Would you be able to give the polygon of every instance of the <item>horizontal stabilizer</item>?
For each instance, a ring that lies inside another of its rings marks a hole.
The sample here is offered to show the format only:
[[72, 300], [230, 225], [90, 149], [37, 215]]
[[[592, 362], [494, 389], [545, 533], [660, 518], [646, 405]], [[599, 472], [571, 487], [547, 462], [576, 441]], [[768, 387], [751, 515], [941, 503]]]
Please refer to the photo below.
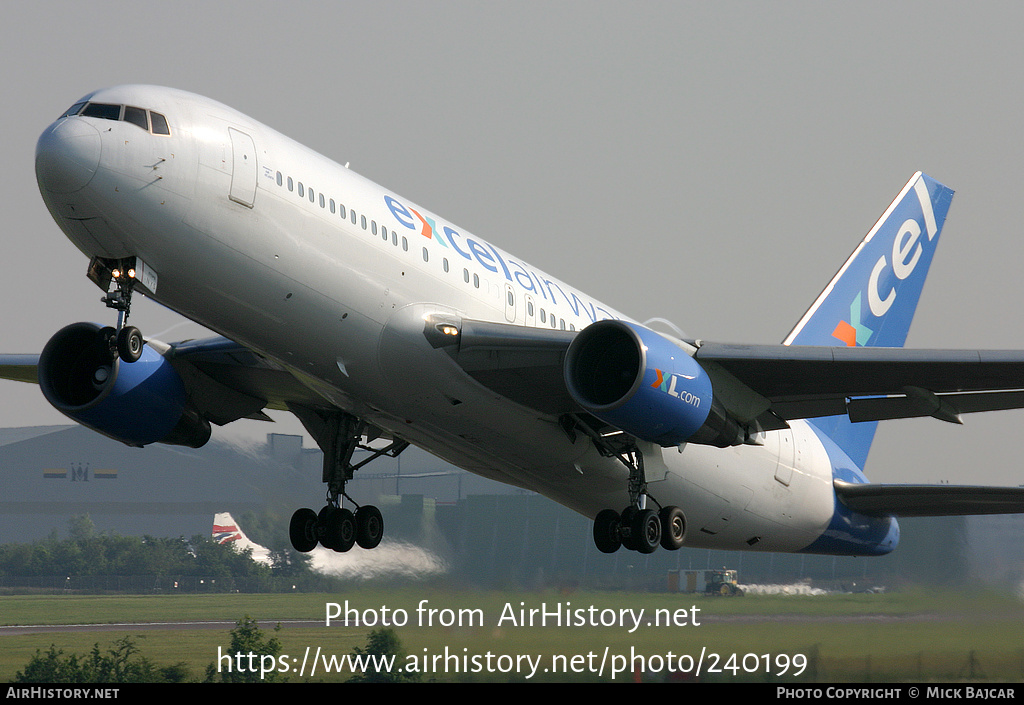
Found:
[[835, 480], [833, 484], [838, 498], [847, 506], [858, 513], [875, 516], [912, 517], [1024, 513], [1024, 487], [930, 485], [858, 484]]

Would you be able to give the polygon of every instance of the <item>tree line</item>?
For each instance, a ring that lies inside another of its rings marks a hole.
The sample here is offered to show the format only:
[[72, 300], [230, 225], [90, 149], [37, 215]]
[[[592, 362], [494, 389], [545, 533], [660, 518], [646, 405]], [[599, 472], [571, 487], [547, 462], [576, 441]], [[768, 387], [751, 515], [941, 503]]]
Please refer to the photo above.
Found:
[[306, 560], [289, 549], [283, 548], [273, 552], [271, 566], [254, 561], [249, 552], [238, 552], [229, 544], [218, 544], [210, 536], [196, 535], [189, 538], [180, 537], [126, 536], [98, 532], [87, 514], [73, 518], [69, 523], [69, 535], [63, 539], [53, 532], [47, 538], [31, 542], [0, 544], [0, 576], [39, 576], [62, 575], [74, 577], [132, 575], [175, 576], [200, 576], [214, 578], [233, 578], [258, 579], [274, 577], [300, 577], [311, 573]]

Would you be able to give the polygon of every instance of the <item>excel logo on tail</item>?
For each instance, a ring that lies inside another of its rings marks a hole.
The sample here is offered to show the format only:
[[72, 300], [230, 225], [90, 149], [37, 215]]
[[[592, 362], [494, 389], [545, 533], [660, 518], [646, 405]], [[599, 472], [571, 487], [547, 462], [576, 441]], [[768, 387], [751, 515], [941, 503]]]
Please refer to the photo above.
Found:
[[[653, 368], [655, 373], [655, 380], [650, 386], [653, 388], [658, 388], [662, 391], [670, 395], [678, 398], [685, 403], [695, 407], [700, 407], [701, 401], [700, 397], [684, 389], [677, 389], [677, 382], [681, 378], [687, 380], [691, 380], [695, 379], [695, 375], [688, 375], [673, 373], [666, 375], [661, 369]], [[678, 386], [681, 387], [684, 385], [680, 384]]]
[[[922, 223], [916, 217], [907, 217], [897, 231], [892, 241], [891, 260], [883, 253], [875, 263], [868, 278], [866, 292], [858, 292], [850, 304], [849, 320], [840, 320], [831, 336], [852, 347], [867, 345], [879, 324], [873, 323], [874, 329], [866, 324], [864, 320], [869, 314], [875, 318], [882, 318], [896, 301], [900, 284], [914, 272], [924, 252], [922, 240], [922, 224], [929, 243], [939, 231], [930, 195], [924, 178], [920, 176], [912, 186], [921, 208]], [[864, 293], [866, 293], [866, 311], [864, 304]]]

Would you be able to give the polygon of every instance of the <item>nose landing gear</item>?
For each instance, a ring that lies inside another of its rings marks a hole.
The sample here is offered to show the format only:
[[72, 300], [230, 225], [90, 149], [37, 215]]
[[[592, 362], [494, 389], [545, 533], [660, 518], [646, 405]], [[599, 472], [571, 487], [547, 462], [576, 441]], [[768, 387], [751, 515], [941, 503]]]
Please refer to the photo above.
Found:
[[106, 293], [101, 300], [107, 307], [118, 311], [117, 328], [105, 329], [112, 355], [118, 356], [127, 363], [135, 362], [141, 357], [145, 342], [138, 328], [126, 324], [130, 311], [132, 294], [144, 265], [137, 266], [138, 262], [134, 257], [118, 260], [108, 260], [96, 257], [90, 262], [88, 277]]

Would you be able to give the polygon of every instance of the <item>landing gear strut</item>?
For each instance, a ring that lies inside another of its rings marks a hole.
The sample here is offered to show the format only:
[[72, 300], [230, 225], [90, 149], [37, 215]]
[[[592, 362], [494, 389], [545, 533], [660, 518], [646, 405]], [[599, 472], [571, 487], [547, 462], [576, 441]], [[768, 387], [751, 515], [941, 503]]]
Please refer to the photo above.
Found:
[[126, 325], [130, 311], [132, 293], [137, 281], [136, 259], [134, 257], [121, 260], [106, 260], [98, 257], [91, 260], [88, 275], [105, 293], [101, 300], [108, 307], [118, 311], [117, 327], [103, 329], [111, 349], [111, 354], [118, 356], [127, 363], [135, 362], [141, 357], [144, 345], [143, 337], [138, 328]]
[[[395, 438], [386, 448], [378, 449], [362, 444], [364, 434], [370, 440], [374, 429], [353, 415], [337, 410], [320, 410], [298, 406], [289, 407], [316, 440], [324, 454], [322, 479], [327, 485], [326, 505], [317, 513], [307, 508], [297, 510], [292, 517], [289, 530], [291, 543], [298, 552], [309, 552], [319, 544], [338, 552], [348, 551], [356, 544], [365, 549], [375, 548], [381, 542], [384, 532], [383, 518], [378, 508], [371, 505], [361, 506], [345, 493], [345, 483], [352, 479], [354, 471], [382, 456], [395, 457], [408, 447], [407, 442]], [[353, 465], [352, 457], [356, 448], [370, 452], [370, 456]], [[354, 513], [343, 506], [344, 498], [357, 508]]]
[[623, 433], [599, 433], [584, 421], [574, 417], [562, 418], [563, 429], [570, 433], [580, 430], [589, 435], [600, 453], [606, 457], [615, 457], [629, 469], [628, 488], [630, 503], [621, 513], [611, 509], [603, 509], [595, 518], [593, 530], [595, 544], [602, 553], [613, 553], [621, 547], [647, 554], [654, 552], [659, 545], [668, 550], [678, 550], [683, 544], [685, 536], [685, 518], [681, 508], [673, 506], [665, 506], [656, 511], [647, 507], [648, 494], [642, 453], [633, 438]]

